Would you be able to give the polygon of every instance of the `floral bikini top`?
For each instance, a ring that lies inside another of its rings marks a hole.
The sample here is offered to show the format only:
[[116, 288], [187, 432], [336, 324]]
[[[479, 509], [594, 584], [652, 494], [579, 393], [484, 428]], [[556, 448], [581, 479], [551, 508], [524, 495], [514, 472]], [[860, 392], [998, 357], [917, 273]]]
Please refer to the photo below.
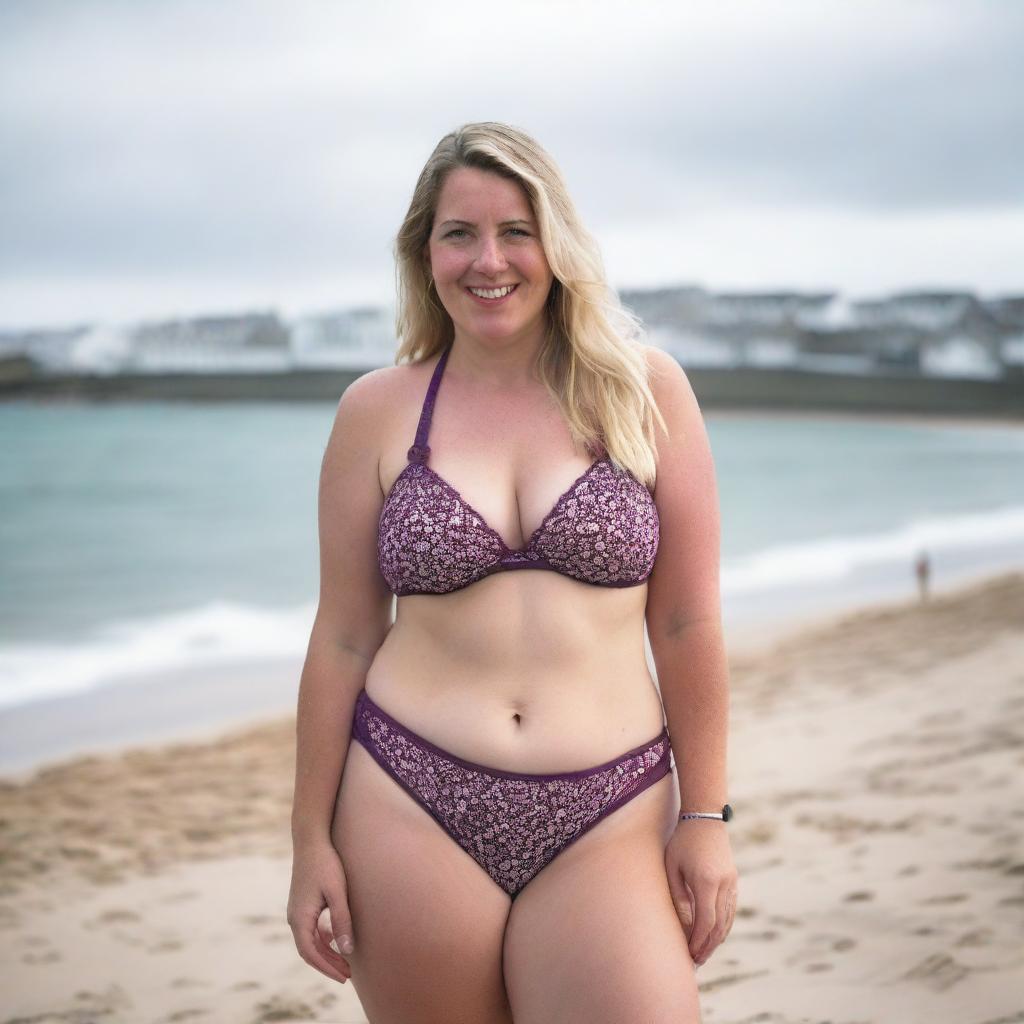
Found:
[[425, 397], [413, 446], [407, 451], [408, 462], [395, 481], [383, 505], [378, 526], [378, 560], [381, 573], [395, 595], [443, 594], [458, 590], [496, 572], [525, 569], [548, 569], [595, 586], [626, 587], [644, 583], [652, 570], [659, 543], [659, 515], [649, 490], [626, 470], [615, 467], [607, 454], [593, 463], [561, 495], [523, 548], [510, 548], [461, 494], [426, 464], [430, 449], [426, 442], [439, 383], [451, 348], [449, 343], [438, 360]]

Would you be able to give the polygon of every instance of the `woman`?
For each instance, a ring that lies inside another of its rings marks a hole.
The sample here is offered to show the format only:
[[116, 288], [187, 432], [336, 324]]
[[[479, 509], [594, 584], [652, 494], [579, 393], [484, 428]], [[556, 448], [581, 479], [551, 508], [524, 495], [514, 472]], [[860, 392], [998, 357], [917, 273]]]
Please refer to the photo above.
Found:
[[[597, 247], [580, 223], [556, 165], [538, 144], [516, 128], [490, 122], [465, 125], [442, 138], [421, 174], [395, 247], [400, 281], [398, 365], [366, 373], [345, 390], [323, 460], [320, 491], [321, 593], [300, 686], [289, 920], [301, 957], [332, 979], [352, 980], [370, 1022], [694, 1022], [700, 1020], [694, 971], [732, 928], [737, 878], [725, 825], [727, 679], [718, 590], [719, 526], [713, 463], [698, 404], [676, 360], [637, 340], [637, 326], [606, 286]], [[661, 696], [647, 668], [643, 639], [646, 620]]]

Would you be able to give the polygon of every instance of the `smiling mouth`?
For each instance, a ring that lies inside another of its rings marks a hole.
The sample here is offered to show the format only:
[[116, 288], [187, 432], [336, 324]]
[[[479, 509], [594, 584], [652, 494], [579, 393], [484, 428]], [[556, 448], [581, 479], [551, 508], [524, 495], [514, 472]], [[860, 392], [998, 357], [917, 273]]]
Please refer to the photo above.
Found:
[[475, 289], [472, 287], [467, 287], [467, 291], [476, 298], [482, 301], [489, 302], [496, 302], [509, 296], [516, 290], [519, 284], [514, 284], [495, 288], [487, 288]]

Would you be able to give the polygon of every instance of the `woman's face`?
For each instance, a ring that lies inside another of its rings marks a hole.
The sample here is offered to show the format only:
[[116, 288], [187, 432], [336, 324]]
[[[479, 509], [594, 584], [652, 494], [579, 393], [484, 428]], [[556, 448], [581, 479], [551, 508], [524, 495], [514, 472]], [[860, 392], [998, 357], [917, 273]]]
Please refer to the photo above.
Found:
[[[518, 182], [475, 168], [459, 167], [449, 173], [442, 188], [426, 253], [439, 298], [455, 324], [455, 331], [485, 339], [537, 338], [546, 328], [545, 304], [554, 279], [541, 244], [529, 199]], [[500, 297], [480, 296], [475, 291], [507, 290], [508, 285], [513, 289]]]

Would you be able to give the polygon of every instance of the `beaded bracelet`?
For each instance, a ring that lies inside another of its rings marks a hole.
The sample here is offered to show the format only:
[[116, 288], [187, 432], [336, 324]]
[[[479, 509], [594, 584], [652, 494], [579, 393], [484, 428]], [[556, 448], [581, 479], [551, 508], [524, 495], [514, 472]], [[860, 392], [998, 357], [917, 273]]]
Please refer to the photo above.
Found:
[[718, 819], [727, 822], [733, 817], [733, 810], [728, 803], [723, 806], [722, 812], [681, 812], [679, 816], [679, 821], [685, 820], [691, 818], [707, 818]]

